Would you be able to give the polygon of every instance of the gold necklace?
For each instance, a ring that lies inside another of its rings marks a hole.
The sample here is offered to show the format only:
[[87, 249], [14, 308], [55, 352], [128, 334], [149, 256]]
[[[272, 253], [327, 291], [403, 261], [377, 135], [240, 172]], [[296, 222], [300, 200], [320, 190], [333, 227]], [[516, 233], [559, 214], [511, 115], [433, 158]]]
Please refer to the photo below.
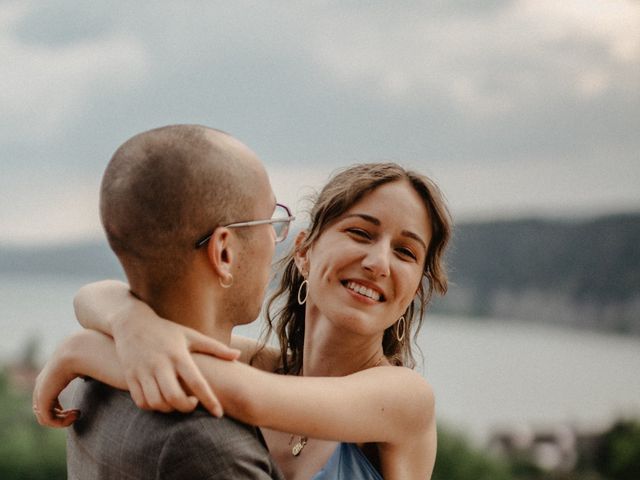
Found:
[[[301, 452], [306, 444], [307, 444], [308, 438], [307, 436], [300, 436], [298, 441], [293, 447], [291, 451], [292, 455], [294, 456], [298, 456]], [[294, 437], [292, 433], [289, 443], [289, 447], [293, 441]]]
[[[297, 442], [293, 446], [291, 452], [293, 456], [297, 457], [301, 453], [308, 441], [308, 436], [299, 436]], [[384, 357], [384, 354], [380, 356], [380, 357], [376, 363], [373, 367], [380, 366]], [[291, 446], [295, 435], [292, 434], [288, 445]]]

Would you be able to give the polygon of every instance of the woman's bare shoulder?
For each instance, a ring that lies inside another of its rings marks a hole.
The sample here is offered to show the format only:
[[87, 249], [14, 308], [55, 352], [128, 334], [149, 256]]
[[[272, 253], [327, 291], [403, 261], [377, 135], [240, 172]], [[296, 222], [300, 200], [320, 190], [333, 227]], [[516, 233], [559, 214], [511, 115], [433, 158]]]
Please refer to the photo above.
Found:
[[403, 366], [384, 366], [368, 370], [373, 374], [377, 375], [377, 381], [386, 386], [381, 391], [390, 396], [389, 400], [394, 402], [402, 413], [402, 417], [408, 419], [412, 426], [420, 429], [420, 425], [429, 423], [435, 414], [435, 395], [432, 386], [421, 374], [414, 370]]

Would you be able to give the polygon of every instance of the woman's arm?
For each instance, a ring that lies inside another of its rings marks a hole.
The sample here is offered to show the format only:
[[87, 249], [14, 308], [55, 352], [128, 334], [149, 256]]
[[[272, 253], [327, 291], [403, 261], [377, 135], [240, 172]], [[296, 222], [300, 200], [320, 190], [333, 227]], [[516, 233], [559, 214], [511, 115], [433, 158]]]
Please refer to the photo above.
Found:
[[222, 401], [228, 413], [249, 423], [287, 432], [293, 432], [307, 437], [359, 443], [377, 442], [380, 454], [383, 478], [429, 479], [434, 468], [437, 443], [434, 394], [430, 386], [418, 373], [406, 368], [386, 366], [367, 369], [344, 377], [302, 377], [267, 374], [240, 364], [235, 366], [237, 371], [233, 372], [221, 361], [196, 354], [196, 361], [218, 393], [226, 389], [222, 386], [237, 377], [245, 380], [235, 393], [238, 397], [236, 403], [226, 404], [226, 399]]
[[[136, 342], [144, 341], [150, 337], [149, 328], [162, 330], [168, 328], [173, 336], [178, 332], [184, 338], [188, 351], [210, 354], [225, 359], [237, 359], [240, 352], [197, 331], [158, 316], [152, 308], [131, 293], [127, 284], [114, 280], [106, 280], [88, 284], [80, 288], [73, 300], [76, 318], [84, 328], [99, 331], [116, 339], [116, 344], [121, 339], [131, 339]], [[164, 338], [170, 338], [165, 333]], [[162, 334], [156, 337], [162, 339]], [[240, 345], [249, 345], [244, 343]]]
[[144, 318], [155, 315], [152, 309], [142, 302], [137, 300], [130, 292], [128, 285], [120, 281], [114, 280], [105, 280], [85, 285], [79, 289], [74, 298], [73, 304], [77, 320], [84, 328], [98, 331], [113, 337], [113, 322], [139, 316]]
[[59, 402], [58, 397], [62, 391], [75, 379], [81, 376], [92, 376], [99, 377], [105, 382], [117, 388], [126, 390], [127, 386], [118, 364], [113, 341], [104, 334], [93, 331], [80, 331], [66, 338], [57, 348], [38, 375], [33, 392], [33, 410], [40, 424], [53, 427], [65, 427], [74, 422], [79, 414], [79, 410], [65, 410]]
[[[217, 415], [221, 414], [221, 408], [215, 396], [191, 357], [190, 352], [205, 353], [229, 360], [237, 359], [240, 352], [195, 330], [159, 317], [149, 306], [134, 296], [125, 283], [113, 280], [105, 280], [83, 286], [74, 297], [74, 307], [78, 320], [83, 327], [101, 332], [114, 338], [116, 342], [116, 352], [123, 366], [124, 377], [134, 398], [150, 398], [156, 410], [176, 409], [185, 412], [197, 405], [187, 392], [192, 392], [210, 412]], [[178, 378], [183, 383], [162, 381], [168, 391], [149, 396], [154, 392], [151, 386], [159, 378]]]
[[[284, 431], [293, 431], [313, 438], [336, 439], [352, 442], [380, 442], [398, 445], [418, 436], [433, 424], [434, 408], [433, 394], [427, 382], [415, 372], [401, 367], [377, 367], [343, 377], [300, 377], [271, 374], [238, 362], [221, 360], [210, 356], [197, 354], [195, 360], [214, 389], [227, 414], [249, 423]], [[40, 411], [45, 424], [55, 424], [55, 414], [51, 411], [61, 390], [75, 377], [85, 374], [120, 389], [127, 387], [112, 341], [108, 336], [86, 330], [71, 337], [56, 352], [39, 377], [34, 395], [34, 403]], [[162, 385], [178, 383], [176, 377], [162, 373], [156, 378], [152, 378], [137, 386], [138, 392], [131, 392], [137, 406], [162, 410], [162, 392], [169, 390]]]
[[383, 442], [399, 444], [427, 429], [433, 423], [435, 402], [431, 386], [415, 371], [401, 367], [380, 367], [368, 369], [343, 377], [304, 377], [280, 375], [264, 372], [238, 362], [227, 362], [208, 356], [196, 354], [196, 362], [203, 372], [207, 380], [215, 389], [227, 413], [248, 423], [278, 430], [294, 432], [315, 438], [353, 442]]
[[[179, 332], [184, 341], [188, 351], [209, 354], [225, 359], [236, 359], [241, 352], [209, 337], [193, 329], [168, 320], [158, 316], [152, 308], [131, 293], [127, 284], [114, 280], [105, 280], [85, 285], [79, 289], [74, 298], [74, 310], [79, 323], [85, 328], [101, 332], [116, 339], [116, 344], [122, 339], [138, 343], [152, 337], [154, 341], [149, 341], [149, 345], [155, 345], [156, 340], [169, 338]], [[164, 335], [153, 336], [149, 329], [170, 330]], [[238, 344], [255, 350], [255, 346], [250, 343], [244, 342]]]
[[[149, 403], [153, 404], [153, 409], [167, 412], [175, 409], [170, 405], [178, 402], [174, 399], [164, 398], [158, 387], [156, 380], [176, 391], [182, 391], [176, 376], [169, 373], [167, 369], [160, 368], [155, 377], [148, 377], [140, 383], [135, 383], [133, 388], [126, 380], [112, 338], [99, 332], [91, 330], [82, 330], [65, 339], [58, 347], [38, 376], [33, 394], [34, 410], [41, 424], [56, 427], [69, 426], [77, 417], [70, 415], [76, 411], [63, 409], [58, 400], [60, 393], [76, 378], [82, 376], [91, 377], [119, 389], [129, 390], [139, 408], [150, 409]], [[197, 405], [198, 401], [196, 397], [188, 396], [188, 404], [181, 411], [186, 412], [192, 411]], [[218, 405], [218, 410], [211, 413], [220, 417], [223, 413]]]

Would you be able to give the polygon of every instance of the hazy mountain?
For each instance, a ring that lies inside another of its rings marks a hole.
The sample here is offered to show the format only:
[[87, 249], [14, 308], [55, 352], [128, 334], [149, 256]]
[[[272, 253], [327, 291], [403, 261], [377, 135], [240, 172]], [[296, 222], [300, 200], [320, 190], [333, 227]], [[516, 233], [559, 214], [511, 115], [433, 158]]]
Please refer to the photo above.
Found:
[[100, 242], [50, 246], [50, 247], [0, 247], [0, 274], [22, 273], [89, 276], [108, 277], [122, 277], [123, 273], [118, 261], [109, 248], [106, 240]]
[[438, 303], [439, 308], [459, 313], [511, 317], [557, 323], [573, 323], [600, 328], [640, 332], [640, 214], [623, 214], [578, 221], [538, 220], [533, 219], [465, 224], [456, 226], [454, 242], [448, 258], [453, 286], [446, 299]]

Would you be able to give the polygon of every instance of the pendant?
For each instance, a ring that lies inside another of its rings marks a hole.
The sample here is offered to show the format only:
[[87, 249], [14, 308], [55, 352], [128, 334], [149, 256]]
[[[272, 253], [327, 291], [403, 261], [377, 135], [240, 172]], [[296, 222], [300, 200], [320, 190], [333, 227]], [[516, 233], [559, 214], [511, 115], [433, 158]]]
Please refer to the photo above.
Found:
[[292, 454], [293, 456], [297, 456], [300, 454], [307, 442], [307, 437], [300, 437], [299, 441], [293, 446], [292, 450]]

